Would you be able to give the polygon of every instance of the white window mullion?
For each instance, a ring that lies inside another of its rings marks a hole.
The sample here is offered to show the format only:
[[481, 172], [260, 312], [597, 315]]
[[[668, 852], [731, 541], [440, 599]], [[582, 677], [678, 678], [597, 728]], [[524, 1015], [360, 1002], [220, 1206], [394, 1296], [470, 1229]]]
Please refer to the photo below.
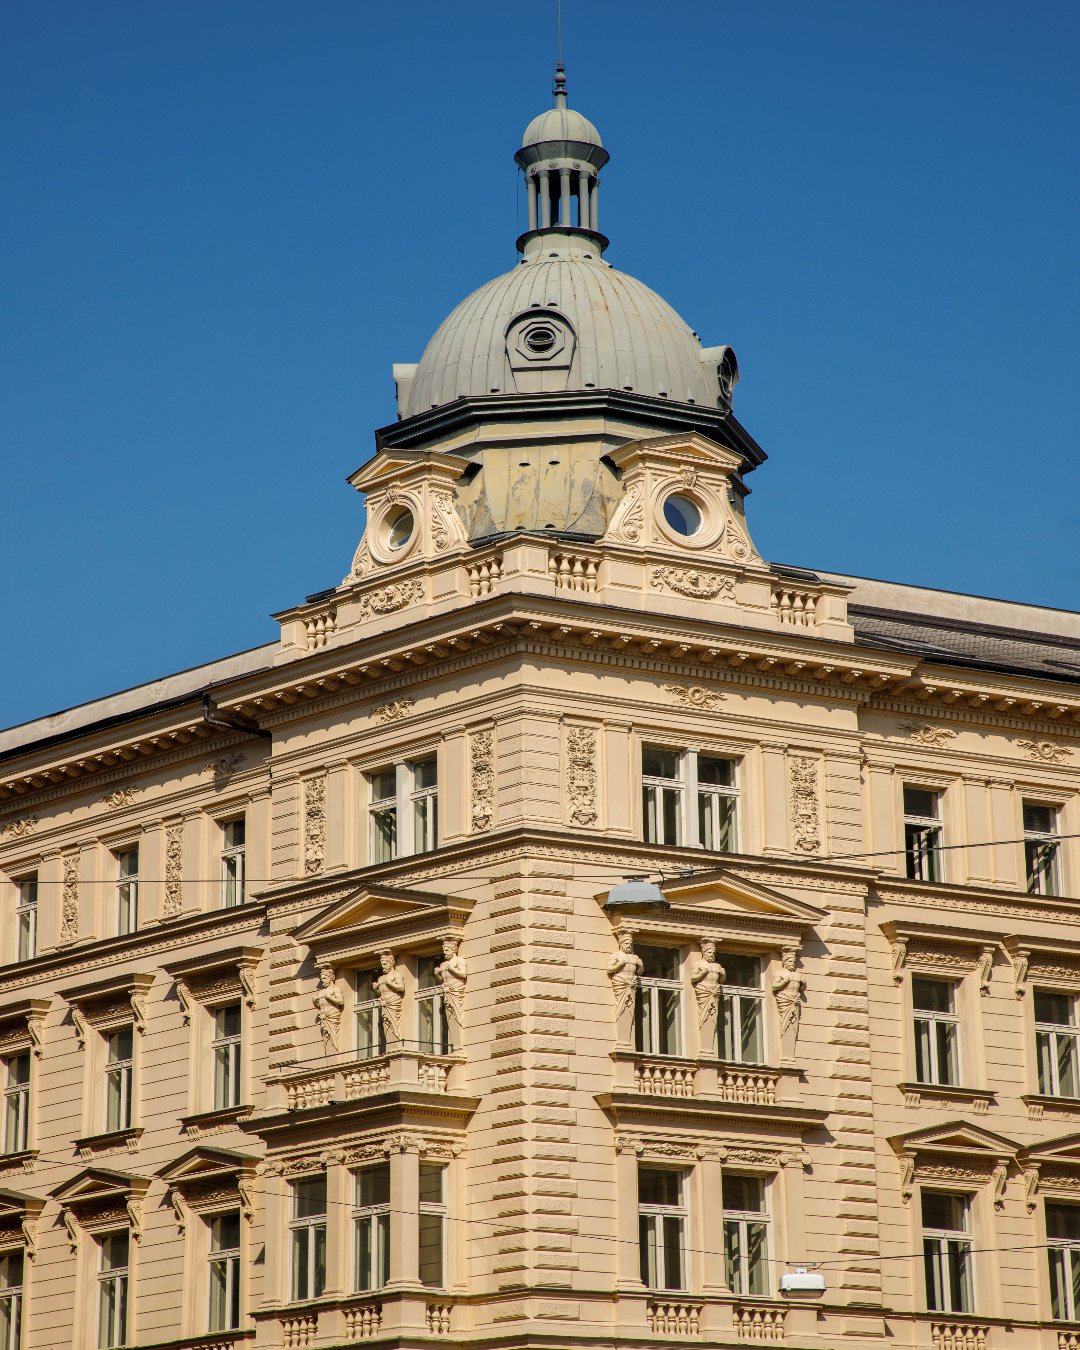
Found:
[[701, 847], [698, 816], [698, 751], [690, 750], [682, 754], [681, 775], [685, 786], [682, 796], [682, 816], [683, 820], [682, 839], [690, 847]]
[[411, 765], [406, 762], [395, 765], [397, 813], [400, 851], [402, 856], [410, 856], [415, 852], [414, 841], [414, 822], [411, 807], [411, 799], [413, 776]]

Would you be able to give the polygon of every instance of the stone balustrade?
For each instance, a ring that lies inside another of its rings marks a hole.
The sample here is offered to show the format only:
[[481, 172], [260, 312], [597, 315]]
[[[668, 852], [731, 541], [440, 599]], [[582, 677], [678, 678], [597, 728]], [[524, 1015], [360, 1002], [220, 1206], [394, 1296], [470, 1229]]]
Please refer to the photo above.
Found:
[[597, 591], [598, 563], [596, 558], [586, 556], [582, 554], [557, 551], [553, 551], [549, 554], [548, 571], [554, 581], [557, 590], [575, 591], [593, 593]]
[[433, 1336], [444, 1336], [450, 1334], [450, 1328], [452, 1305], [440, 1303], [428, 1303], [426, 1310], [426, 1319], [429, 1333]]
[[1057, 1350], [1080, 1350], [1080, 1331], [1061, 1329], [1057, 1335]]
[[639, 1058], [634, 1067], [635, 1088], [641, 1093], [657, 1096], [689, 1098], [696, 1095], [696, 1072], [695, 1067], [668, 1061]]
[[735, 1305], [733, 1312], [733, 1324], [737, 1335], [743, 1340], [756, 1342], [775, 1343], [783, 1341], [785, 1334], [786, 1309], [745, 1303]]
[[988, 1350], [990, 1329], [988, 1325], [969, 1322], [935, 1321], [931, 1325], [931, 1341], [933, 1350]]
[[305, 617], [304, 623], [307, 651], [320, 649], [328, 645], [336, 632], [337, 611], [333, 607]]
[[736, 1103], [774, 1105], [777, 1101], [777, 1086], [780, 1075], [776, 1069], [739, 1068], [721, 1067], [717, 1075], [717, 1094], [722, 1100]]
[[272, 1103], [291, 1111], [300, 1111], [328, 1105], [335, 1101], [353, 1101], [399, 1089], [410, 1089], [442, 1095], [451, 1091], [454, 1069], [464, 1061], [460, 1055], [436, 1055], [411, 1047], [402, 1047], [377, 1057], [335, 1056], [316, 1068], [296, 1066], [284, 1069], [266, 1080], [271, 1089]]
[[346, 1308], [344, 1314], [346, 1337], [351, 1340], [365, 1339], [379, 1335], [382, 1329], [383, 1310], [381, 1302], [374, 1302]]
[[475, 598], [489, 594], [494, 590], [502, 575], [501, 558], [497, 553], [484, 558], [479, 558], [466, 564], [466, 571], [468, 579], [470, 597]]
[[669, 1301], [649, 1301], [646, 1306], [646, 1320], [650, 1332], [657, 1335], [690, 1337], [701, 1335], [701, 1319], [702, 1305], [698, 1303]]
[[778, 586], [774, 586], [772, 591], [771, 608], [779, 624], [805, 628], [812, 628], [817, 626], [817, 614], [818, 596], [814, 591]]
[[314, 1312], [284, 1315], [280, 1320], [282, 1331], [282, 1344], [285, 1350], [303, 1350], [314, 1345], [318, 1329], [318, 1314]]

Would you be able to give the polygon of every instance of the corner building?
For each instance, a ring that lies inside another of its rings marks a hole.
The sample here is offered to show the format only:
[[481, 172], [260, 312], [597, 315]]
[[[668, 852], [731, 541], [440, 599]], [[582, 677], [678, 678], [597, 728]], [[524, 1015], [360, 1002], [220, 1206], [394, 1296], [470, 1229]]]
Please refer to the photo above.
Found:
[[772, 565], [756, 551], [744, 510], [745, 480], [765, 456], [731, 409], [738, 368], [730, 347], [706, 347], [662, 299], [606, 262], [598, 182], [607, 157], [594, 126], [569, 108], [560, 71], [553, 108], [531, 123], [518, 154], [530, 204], [519, 264], [459, 304], [414, 364], [394, 367], [400, 414], [352, 482], [367, 498], [367, 526], [343, 583], [279, 614], [280, 641], [0, 734], [0, 1077], [4, 1098], [0, 1201], [0, 1350], [131, 1345], [207, 1350], [393, 1347], [880, 1346], [943, 1350], [1076, 1350], [1080, 1343], [1080, 968], [1078, 615]]

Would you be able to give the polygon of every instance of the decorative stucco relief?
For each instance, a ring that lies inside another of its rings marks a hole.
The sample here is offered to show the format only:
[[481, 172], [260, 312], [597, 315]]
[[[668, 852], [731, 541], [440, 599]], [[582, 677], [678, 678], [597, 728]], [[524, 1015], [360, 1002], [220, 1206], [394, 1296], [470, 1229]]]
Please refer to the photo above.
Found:
[[424, 592], [420, 578], [411, 578], [364, 594], [359, 601], [359, 608], [363, 618], [370, 618], [375, 614], [387, 614], [422, 600]]
[[389, 701], [377, 706], [372, 710], [373, 716], [377, 722], [385, 724], [405, 719], [410, 715], [414, 707], [415, 701], [411, 696], [406, 696], [400, 699]]
[[472, 733], [470, 741], [471, 795], [471, 818], [473, 831], [483, 831], [489, 829], [493, 821], [495, 776], [494, 767], [494, 732], [485, 730]]
[[204, 771], [210, 774], [213, 778], [215, 791], [227, 787], [233, 776], [245, 764], [245, 756], [241, 751], [221, 756], [208, 762], [204, 767]]
[[635, 543], [639, 540], [644, 526], [644, 504], [642, 484], [636, 483], [628, 487], [612, 518], [605, 536], [607, 540]]
[[464, 1014], [464, 998], [468, 973], [467, 965], [460, 953], [460, 941], [454, 937], [448, 937], [442, 943], [444, 959], [435, 969], [435, 974], [441, 984], [453, 1042], [459, 1046]]
[[132, 805], [142, 789], [136, 786], [118, 787], [99, 798], [99, 804], [115, 809], [123, 808]]
[[818, 761], [809, 757], [794, 757], [789, 760], [791, 823], [795, 846], [798, 850], [810, 853], [818, 851], [821, 845], [818, 798]]
[[165, 882], [161, 917], [170, 918], [180, 915], [183, 907], [182, 880], [183, 864], [183, 828], [181, 823], [167, 825], [165, 833]]
[[700, 955], [691, 966], [690, 978], [699, 1010], [699, 1026], [706, 1027], [715, 1023], [718, 1013], [720, 987], [725, 979], [725, 969], [716, 959], [716, 942], [710, 938], [704, 937], [700, 941]]
[[379, 1000], [382, 1023], [387, 1039], [391, 1041], [400, 1041], [403, 1003], [405, 991], [405, 982], [404, 977], [397, 967], [396, 959], [392, 951], [386, 950], [379, 953], [381, 972], [374, 982], [374, 987]]
[[789, 1053], [789, 1044], [792, 1049], [797, 1039], [801, 1019], [806, 979], [797, 969], [798, 950], [790, 947], [783, 950], [781, 968], [772, 981], [772, 990], [776, 1003], [779, 1017], [781, 1041], [785, 1044], [785, 1052]]
[[1053, 764], [1061, 764], [1072, 757], [1073, 751], [1071, 747], [1051, 740], [1032, 741], [1028, 740], [1019, 740], [1015, 743], [1031, 760]]
[[714, 599], [721, 596], [731, 600], [735, 600], [735, 585], [731, 577], [705, 572], [695, 569], [683, 569], [670, 566], [655, 566], [650, 571], [650, 584], [657, 589], [667, 589], [689, 598]]
[[79, 885], [80, 853], [63, 854], [62, 861], [63, 882], [60, 942], [64, 943], [76, 941], [79, 933]]
[[946, 745], [957, 736], [957, 732], [950, 728], [939, 727], [928, 724], [907, 722], [900, 725], [899, 729], [912, 742], [929, 747], [940, 748]]
[[26, 837], [33, 833], [37, 827], [39, 820], [37, 816], [31, 815], [6, 823], [0, 830], [0, 835], [12, 840]]
[[642, 958], [633, 951], [634, 930], [623, 928], [618, 934], [618, 949], [610, 958], [605, 970], [611, 982], [615, 1005], [616, 1038], [618, 1043], [625, 1046], [632, 1043], [634, 1011], [639, 980], [644, 968]]
[[596, 732], [590, 728], [574, 727], [568, 729], [566, 742], [568, 801], [571, 823], [580, 826], [591, 826], [596, 824], [598, 815], [596, 802], [597, 792], [597, 741]]
[[326, 775], [306, 780], [304, 788], [304, 844], [305, 870], [308, 875], [315, 875], [322, 871], [325, 862], [326, 818], [325, 800], [326, 796]]
[[454, 496], [450, 491], [436, 490], [430, 493], [431, 510], [430, 514], [432, 546], [436, 552], [446, 551], [455, 543], [463, 543], [467, 541], [467, 534], [455, 508]]
[[716, 710], [727, 696], [721, 691], [709, 689], [703, 686], [686, 686], [667, 684], [662, 687], [682, 706], [702, 710]]
[[328, 965], [322, 965], [319, 971], [319, 984], [312, 998], [312, 1002], [316, 1010], [316, 1019], [324, 1044], [324, 1048], [327, 1053], [337, 1053], [340, 1047], [340, 1032], [345, 1000], [336, 980], [333, 968]]

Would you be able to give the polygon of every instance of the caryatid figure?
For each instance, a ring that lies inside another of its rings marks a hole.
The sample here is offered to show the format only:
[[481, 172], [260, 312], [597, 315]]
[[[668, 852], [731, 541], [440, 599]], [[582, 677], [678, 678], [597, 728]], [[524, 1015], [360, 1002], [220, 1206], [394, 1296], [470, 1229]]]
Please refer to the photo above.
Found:
[[624, 929], [618, 936], [619, 948], [608, 961], [606, 972], [611, 981], [615, 1002], [615, 1016], [618, 1042], [627, 1045], [632, 1042], [633, 1018], [638, 982], [644, 967], [643, 961], [633, 950], [633, 932]]
[[435, 974], [442, 986], [445, 1007], [451, 1034], [451, 1042], [456, 1048], [460, 1048], [463, 1023], [464, 997], [468, 972], [466, 960], [460, 955], [460, 939], [449, 937], [442, 942], [444, 959], [435, 969]]
[[319, 984], [312, 1000], [316, 1010], [316, 1018], [324, 1044], [324, 1051], [330, 1053], [338, 1053], [340, 1041], [340, 1030], [345, 1000], [336, 981], [334, 969], [328, 965], [322, 965], [319, 971]]
[[379, 953], [381, 973], [373, 983], [379, 999], [384, 1034], [388, 1040], [401, 1041], [402, 1010], [405, 988], [404, 976], [398, 971], [394, 954], [387, 950]]
[[700, 955], [691, 966], [690, 978], [697, 1002], [699, 1013], [699, 1025], [702, 1030], [702, 1050], [707, 1053], [714, 1052], [717, 1044], [716, 1028], [719, 1009], [720, 990], [725, 978], [725, 969], [716, 959], [716, 942], [709, 938], [701, 938]]
[[794, 947], [784, 949], [782, 953], [782, 966], [773, 979], [772, 990], [776, 1001], [780, 1024], [781, 1045], [784, 1053], [790, 1053], [796, 1043], [802, 1012], [803, 996], [806, 986], [806, 979], [796, 968], [798, 952]]

